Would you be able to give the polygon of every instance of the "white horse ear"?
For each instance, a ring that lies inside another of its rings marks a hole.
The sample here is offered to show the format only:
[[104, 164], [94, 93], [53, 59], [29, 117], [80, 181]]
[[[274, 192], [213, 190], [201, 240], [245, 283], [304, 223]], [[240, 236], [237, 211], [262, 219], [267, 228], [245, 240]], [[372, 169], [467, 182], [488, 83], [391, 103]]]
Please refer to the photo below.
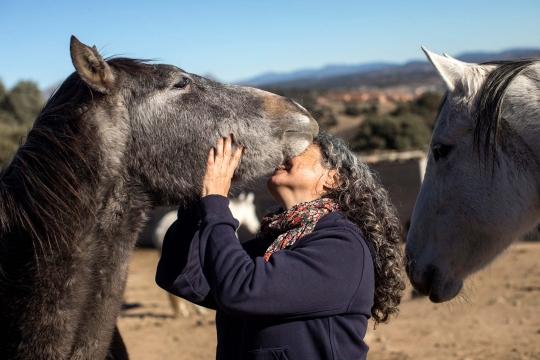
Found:
[[71, 36], [70, 47], [70, 53], [74, 67], [82, 80], [94, 90], [103, 93], [109, 93], [115, 82], [115, 78], [111, 69], [98, 52], [95, 46], [91, 48], [80, 42], [75, 36]]
[[237, 199], [240, 201], [244, 201], [246, 197], [246, 194], [242, 192], [242, 193], [239, 194]]
[[474, 74], [474, 72], [470, 70], [477, 65], [463, 62], [453, 58], [446, 54], [443, 57], [427, 50], [424, 46], [422, 49], [431, 63], [435, 68], [445, 83], [448, 89], [451, 93], [455, 93], [459, 91], [468, 91], [467, 86], [468, 83], [467, 78]]
[[444, 53], [443, 52], [443, 56], [447, 58], [456, 60], [456, 59], [449, 55], [450, 54]]
[[246, 201], [250, 203], [253, 203], [254, 199], [254, 194], [253, 192], [249, 192], [246, 197]]

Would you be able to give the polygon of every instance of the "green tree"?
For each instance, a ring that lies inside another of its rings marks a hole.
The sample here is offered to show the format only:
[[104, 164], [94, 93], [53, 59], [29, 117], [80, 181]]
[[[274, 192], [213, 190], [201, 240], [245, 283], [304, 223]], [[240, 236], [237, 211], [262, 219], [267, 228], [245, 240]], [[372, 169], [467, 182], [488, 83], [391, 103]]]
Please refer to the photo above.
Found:
[[18, 148], [20, 144], [22, 138], [28, 131], [28, 127], [20, 125], [11, 125], [0, 123], [0, 168], [4, 166], [7, 161], [11, 158]]
[[344, 114], [350, 116], [354, 117], [358, 116], [362, 114], [362, 112], [358, 106], [350, 104], [347, 104], [344, 111]]
[[423, 118], [417, 115], [411, 113], [400, 116], [371, 116], [365, 119], [360, 126], [358, 134], [352, 142], [353, 147], [360, 151], [384, 150], [388, 149], [402, 151], [413, 149], [421, 149], [426, 147], [430, 140], [431, 132], [429, 128], [425, 123]]
[[0, 124], [12, 124], [16, 122], [14, 115], [10, 112], [5, 110], [5, 104], [6, 98], [8, 93], [2, 82], [0, 80]]
[[43, 101], [41, 93], [35, 83], [28, 81], [21, 81], [12, 88], [6, 95], [0, 104], [0, 108], [4, 113], [8, 113], [8, 115], [4, 114], [1, 122], [28, 126], [32, 125], [43, 106]]
[[421, 95], [417, 98], [411, 101], [403, 102], [399, 103], [396, 109], [391, 114], [398, 117], [408, 114], [414, 114], [419, 116], [423, 118], [427, 126], [432, 129], [434, 125], [434, 121], [441, 101], [441, 94], [430, 92], [426, 92]]
[[329, 131], [333, 128], [339, 124], [334, 114], [332, 108], [324, 106], [319, 106], [314, 116], [315, 120], [318, 122], [320, 131], [323, 132]]
[[3, 102], [7, 94], [7, 91], [2, 81], [0, 79], [0, 105]]

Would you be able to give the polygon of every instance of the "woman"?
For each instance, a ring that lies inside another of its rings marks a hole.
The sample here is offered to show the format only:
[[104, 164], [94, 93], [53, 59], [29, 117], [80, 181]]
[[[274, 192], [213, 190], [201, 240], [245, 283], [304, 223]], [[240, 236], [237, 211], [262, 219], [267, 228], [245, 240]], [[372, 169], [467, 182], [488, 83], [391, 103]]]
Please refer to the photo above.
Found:
[[240, 159], [242, 149], [238, 147], [232, 155], [231, 138], [219, 140], [215, 151], [210, 150], [197, 218], [189, 209], [180, 208], [177, 222], [171, 226], [165, 238], [162, 257], [158, 266], [156, 281], [162, 288], [197, 304], [216, 309], [217, 344], [217, 359], [365, 359], [368, 349], [364, 341], [368, 319], [372, 316], [376, 324], [388, 321], [390, 315], [397, 313], [404, 286], [401, 269], [403, 256], [400, 249], [399, 220], [386, 192], [367, 167], [339, 140], [327, 134], [319, 134], [305, 152], [280, 166], [268, 181], [268, 189], [282, 207], [279, 212], [265, 216], [257, 239], [240, 244], [235, 235], [238, 224], [229, 211], [227, 196], [234, 171]]

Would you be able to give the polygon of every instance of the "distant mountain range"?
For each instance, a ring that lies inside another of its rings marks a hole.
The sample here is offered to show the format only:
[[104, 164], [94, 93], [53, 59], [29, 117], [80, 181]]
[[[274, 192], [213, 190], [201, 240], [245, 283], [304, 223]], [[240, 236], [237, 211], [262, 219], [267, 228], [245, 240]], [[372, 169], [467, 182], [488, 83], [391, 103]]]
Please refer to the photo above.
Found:
[[[429, 85], [442, 86], [442, 82], [430, 64], [426, 61], [411, 61], [404, 64], [385, 62], [377, 62], [354, 65], [328, 65], [318, 69], [304, 69], [286, 73], [276, 73], [270, 72], [236, 83], [270, 90], [279, 88], [283, 89], [298, 88], [296, 89], [338, 90], [386, 88], [398, 86], [413, 87]], [[540, 49], [513, 49], [500, 52], [476, 52], [464, 53], [455, 57], [460, 60], [472, 63], [479, 63], [497, 60], [511, 60], [523, 58], [540, 58]], [[42, 90], [42, 97], [46, 100], [61, 83], [59, 83]], [[213, 75], [206, 74], [209, 79]]]
[[269, 72], [237, 83], [249, 86], [266, 85], [309, 78], [314, 79], [320, 79], [329, 77], [346, 75], [354, 73], [361, 73], [389, 68], [397, 66], [399, 64], [382, 62], [355, 65], [328, 65], [318, 69], [307, 69], [284, 73]]
[[[384, 88], [398, 86], [440, 85], [442, 82], [431, 65], [426, 61], [411, 61], [403, 64], [380, 62], [352, 65], [331, 65], [316, 69], [306, 69], [285, 73], [266, 73], [237, 83], [239, 84], [269, 89], [276, 88], [290, 88], [323, 90], [334, 89], [340, 89], [347, 90], [353, 88]], [[540, 49], [512, 49], [500, 52], [473, 52], [460, 54], [456, 58], [465, 62], [478, 63], [500, 60], [513, 60], [523, 58], [540, 58]]]

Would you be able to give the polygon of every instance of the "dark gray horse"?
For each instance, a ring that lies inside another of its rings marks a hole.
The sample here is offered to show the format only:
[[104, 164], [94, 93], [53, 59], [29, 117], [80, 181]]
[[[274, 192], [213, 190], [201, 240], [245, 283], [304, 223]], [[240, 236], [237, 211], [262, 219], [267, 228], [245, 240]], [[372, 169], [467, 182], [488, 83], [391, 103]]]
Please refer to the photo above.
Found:
[[95, 48], [87, 47], [72, 36], [70, 52], [76, 72], [69, 76], [47, 103], [12, 161], [0, 173], [0, 359], [102, 359], [106, 357], [122, 302], [130, 255], [148, 212], [157, 205], [187, 204], [198, 196], [208, 150], [220, 136], [233, 135], [235, 144], [246, 148], [236, 175], [237, 183], [271, 171], [284, 160], [303, 151], [318, 131], [318, 126], [305, 110], [291, 100], [252, 88], [219, 84], [168, 65], [157, 65], [133, 59], [115, 58], [104, 61]]

